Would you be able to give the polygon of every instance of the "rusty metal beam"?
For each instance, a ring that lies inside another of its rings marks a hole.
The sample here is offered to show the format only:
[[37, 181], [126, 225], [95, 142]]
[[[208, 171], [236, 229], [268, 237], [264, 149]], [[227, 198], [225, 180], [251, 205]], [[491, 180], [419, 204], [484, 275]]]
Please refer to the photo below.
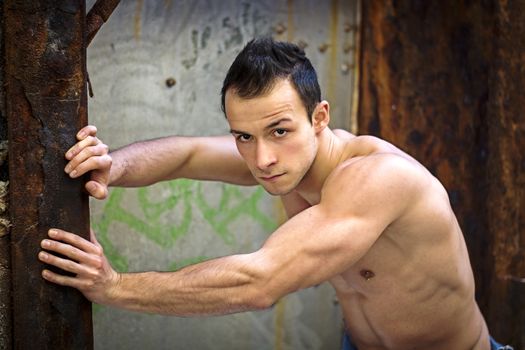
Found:
[[75, 135], [79, 128], [87, 123], [86, 70], [85, 4], [83, 0], [4, 0], [5, 74], [9, 149], [9, 171], [10, 185], [11, 247], [13, 302], [13, 348], [21, 349], [89, 349], [93, 347], [92, 332], [91, 305], [77, 290], [57, 286], [46, 282], [40, 276], [44, 266], [37, 259], [40, 242], [46, 236], [49, 227], [58, 227], [89, 236], [89, 211], [87, 195], [83, 191], [83, 180], [71, 180], [63, 171], [65, 165], [64, 152], [75, 143]]
[[[11, 274], [10, 251], [10, 236], [9, 234], [10, 224], [8, 208], [8, 178], [7, 155], [7, 124], [5, 103], [4, 82], [4, 78], [3, 59], [0, 64], [0, 350], [8, 350], [12, 348], [12, 316], [11, 293]], [[0, 58], [4, 58], [3, 25], [3, 7], [0, 5]]]
[[450, 0], [440, 1], [416, 1], [371, 0], [363, 1], [360, 97], [358, 122], [359, 133], [378, 135], [408, 151], [430, 169], [445, 185], [465, 235], [476, 279], [476, 297], [492, 333], [499, 341], [510, 343], [517, 348], [525, 348], [525, 284], [519, 281], [525, 276], [524, 250], [525, 228], [525, 154], [525, 117], [522, 111], [525, 80], [523, 73], [523, 58], [525, 54], [525, 3], [492, 0], [480, 2]]
[[87, 27], [87, 45], [88, 47], [94, 37], [98, 31], [102, 26], [108, 19], [114, 10], [117, 6], [121, 0], [97, 0], [87, 15], [86, 19]]
[[488, 214], [488, 229], [490, 233], [490, 255], [493, 260], [494, 273], [488, 279], [486, 295], [487, 304], [486, 313], [492, 331], [505, 337], [518, 349], [525, 349], [525, 153], [525, 116], [523, 112], [525, 84], [524, 60], [525, 56], [525, 1], [495, 1], [494, 49], [488, 84], [489, 88], [487, 115], [488, 121], [488, 165], [486, 175], [489, 181], [486, 205]]

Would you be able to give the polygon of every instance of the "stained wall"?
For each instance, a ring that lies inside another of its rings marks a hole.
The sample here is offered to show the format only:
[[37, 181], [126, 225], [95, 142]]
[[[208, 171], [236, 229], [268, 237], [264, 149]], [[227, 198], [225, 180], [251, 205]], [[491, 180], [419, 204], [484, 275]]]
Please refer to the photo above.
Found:
[[[88, 48], [88, 69], [94, 95], [89, 101], [90, 122], [98, 126], [100, 138], [113, 149], [135, 141], [169, 135], [214, 135], [227, 133], [228, 126], [220, 110], [220, 87], [225, 74], [235, 56], [253, 36], [272, 35], [277, 39], [291, 41], [302, 45], [318, 71], [324, 98], [331, 103], [332, 127], [354, 128], [351, 116], [354, 110], [355, 54], [358, 16], [357, 1], [176, 1], [157, 1], [139, 0], [122, 2]], [[283, 220], [282, 209], [276, 200], [257, 187], [243, 188], [214, 183], [178, 180], [140, 189], [112, 189], [106, 201], [92, 201], [92, 224], [112, 263], [120, 271], [171, 270], [214, 257], [255, 251]], [[321, 285], [285, 297], [269, 310], [206, 318], [180, 318], [134, 313], [98, 306], [94, 310], [95, 345], [97, 349], [332, 349], [339, 348], [342, 326], [341, 315], [330, 285]]]

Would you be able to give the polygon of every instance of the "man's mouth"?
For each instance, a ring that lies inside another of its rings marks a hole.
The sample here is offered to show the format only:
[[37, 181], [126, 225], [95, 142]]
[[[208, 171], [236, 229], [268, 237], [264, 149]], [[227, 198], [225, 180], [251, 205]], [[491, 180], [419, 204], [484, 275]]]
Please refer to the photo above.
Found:
[[277, 175], [267, 176], [260, 176], [259, 178], [263, 180], [263, 181], [267, 181], [269, 182], [274, 181], [281, 176], [285, 174], [275, 174]]

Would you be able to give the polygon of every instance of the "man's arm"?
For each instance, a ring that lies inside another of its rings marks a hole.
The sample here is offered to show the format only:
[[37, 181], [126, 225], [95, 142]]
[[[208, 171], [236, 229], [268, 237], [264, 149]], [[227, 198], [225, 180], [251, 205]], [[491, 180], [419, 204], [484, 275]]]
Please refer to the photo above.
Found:
[[65, 259], [49, 254], [40, 256], [41, 260], [77, 275], [73, 277], [63, 276], [44, 270], [43, 275], [49, 281], [78, 289], [92, 301], [137, 311], [185, 316], [192, 315], [221, 314], [269, 307], [283, 296], [294, 291], [322, 283], [342, 273], [363, 257], [387, 226], [405, 213], [424, 189], [420, 181], [415, 181], [413, 166], [407, 165], [408, 161], [399, 159], [376, 163], [373, 167], [363, 160], [363, 166], [357, 164], [336, 170], [323, 190], [321, 202], [299, 213], [277, 229], [259, 250], [253, 253], [225, 257], [190, 266], [175, 272], [151, 272], [118, 274], [110, 267], [94, 237], [91, 243], [77, 236], [61, 231], [51, 236], [52, 240], [42, 244], [43, 249], [65, 255]]
[[64, 171], [74, 178], [79, 177], [86, 173], [91, 172], [91, 179], [86, 184], [87, 191], [96, 198], [102, 199], [107, 196], [109, 185], [128, 187], [146, 186], [161, 181], [180, 178], [221, 181], [241, 185], [255, 185], [256, 182], [238, 152], [232, 135], [215, 137], [167, 137], [153, 140], [134, 143], [109, 154], [107, 146], [96, 137], [97, 129], [93, 126], [87, 126], [79, 131], [77, 135], [78, 142], [66, 153], [67, 165]]
[[113, 160], [109, 181], [109, 185], [131, 187], [146, 186], [160, 181], [183, 178], [218, 181], [242, 185], [255, 185], [256, 183], [245, 163], [238, 152], [233, 136], [227, 134], [226, 136], [204, 137], [187, 137], [173, 136], [135, 143], [110, 153]]

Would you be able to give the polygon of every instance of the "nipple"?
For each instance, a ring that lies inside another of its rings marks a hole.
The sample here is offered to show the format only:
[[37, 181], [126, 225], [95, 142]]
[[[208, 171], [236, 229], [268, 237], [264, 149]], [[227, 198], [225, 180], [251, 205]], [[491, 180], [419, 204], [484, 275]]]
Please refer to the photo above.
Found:
[[374, 272], [371, 272], [373, 271], [363, 269], [363, 270], [360, 271], [360, 275], [368, 281], [369, 280], [375, 276]]

